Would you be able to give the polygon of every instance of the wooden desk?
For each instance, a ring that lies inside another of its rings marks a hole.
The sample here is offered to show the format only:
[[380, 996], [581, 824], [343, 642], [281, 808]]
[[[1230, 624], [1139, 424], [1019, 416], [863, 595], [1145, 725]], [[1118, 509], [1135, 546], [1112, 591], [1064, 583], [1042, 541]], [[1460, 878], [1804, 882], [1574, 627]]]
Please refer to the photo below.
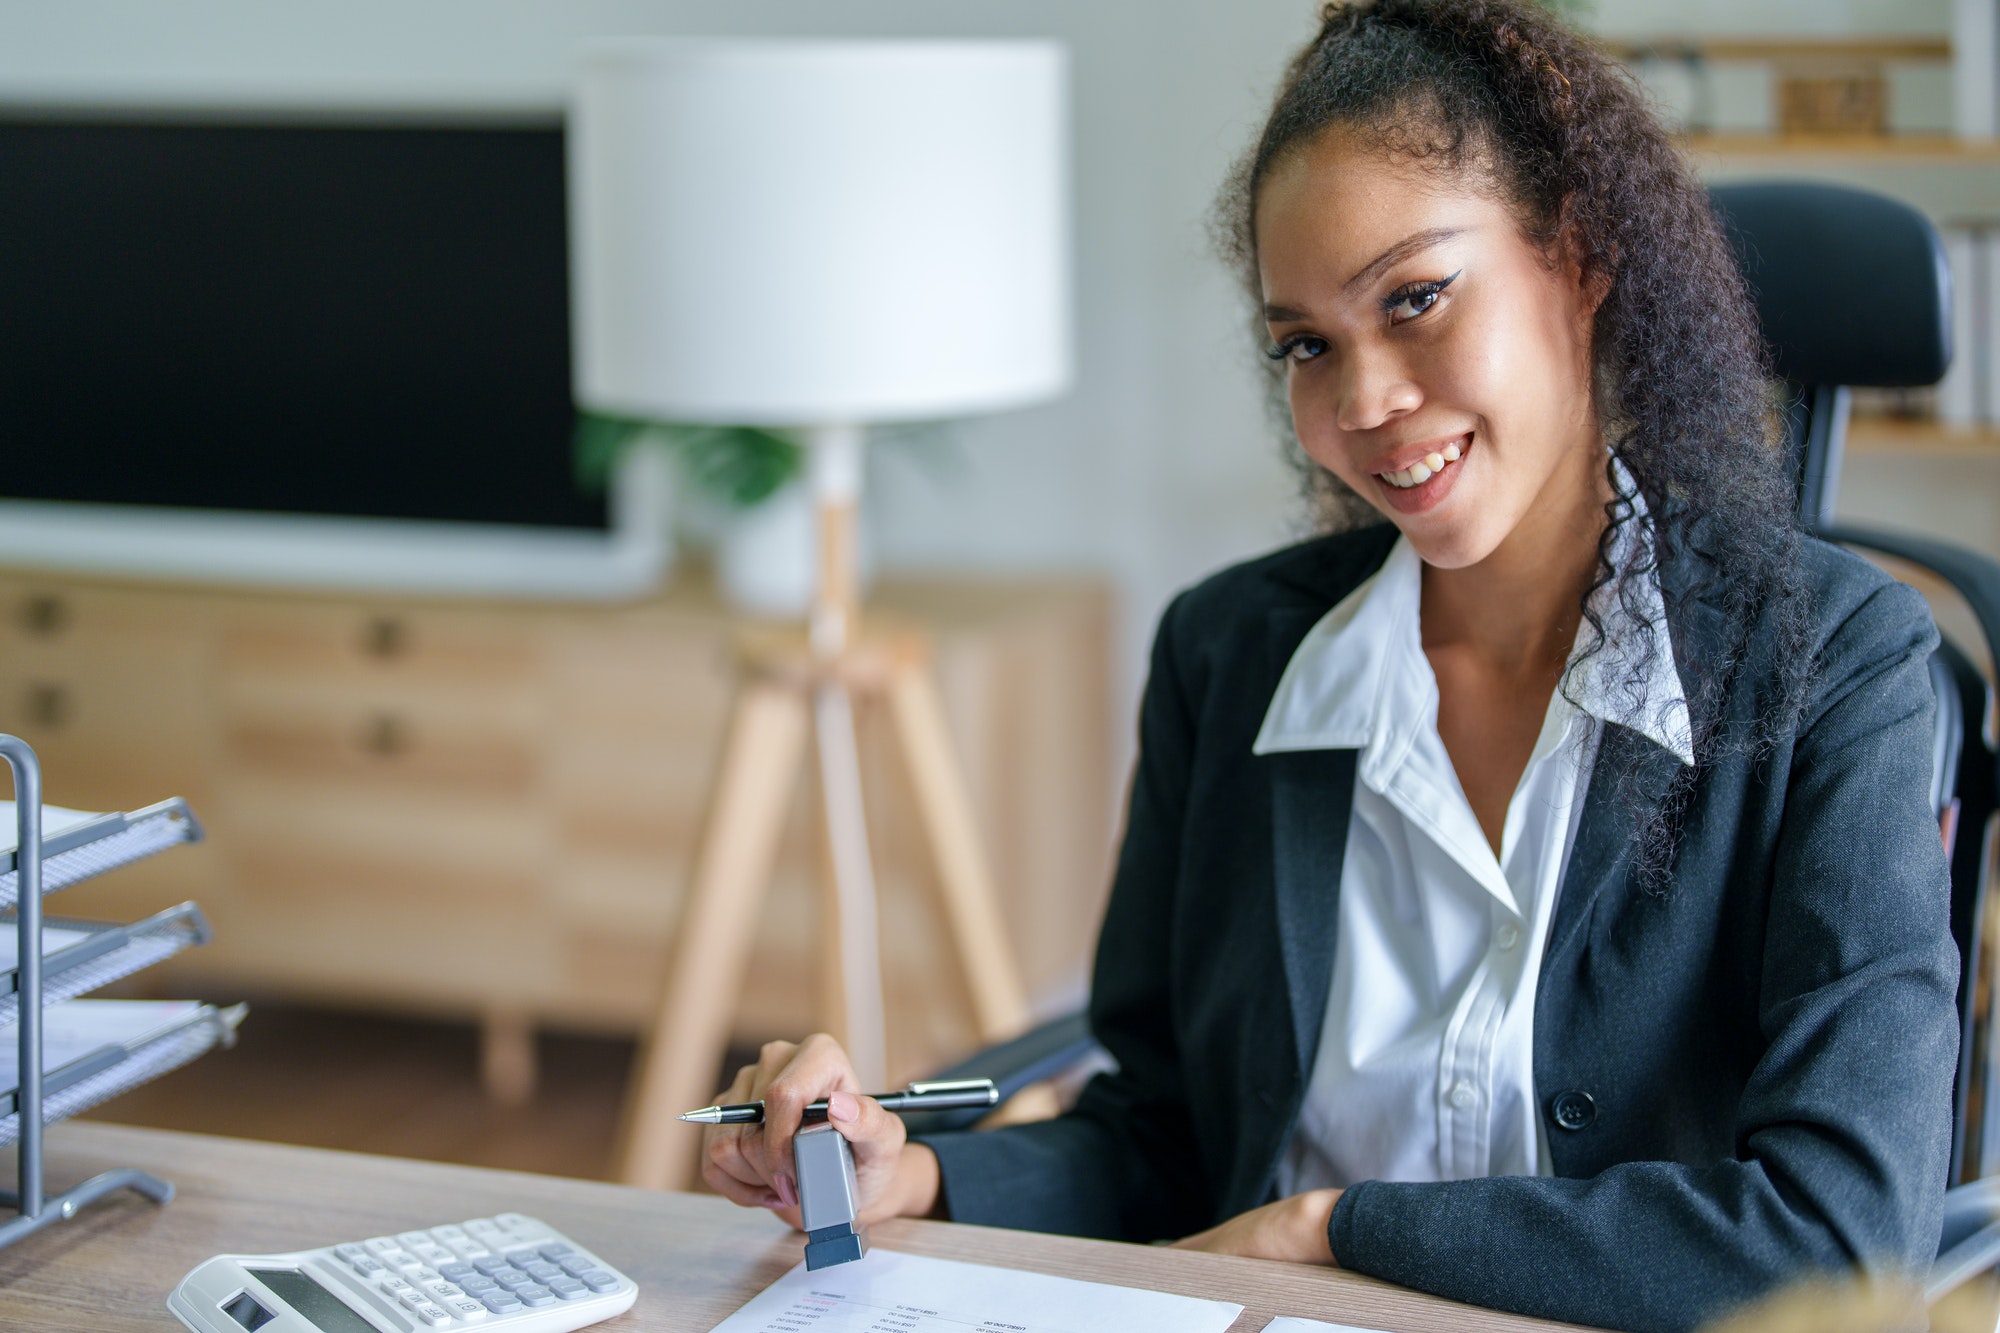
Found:
[[[609, 1333], [703, 1333], [800, 1260], [801, 1239], [774, 1218], [706, 1196], [649, 1192], [606, 1184], [92, 1123], [67, 1123], [51, 1129], [48, 1140], [51, 1186], [61, 1188], [112, 1165], [134, 1165], [155, 1171], [177, 1185], [179, 1197], [164, 1207], [121, 1195], [0, 1253], [0, 1326], [11, 1333], [174, 1332], [182, 1328], [164, 1306], [165, 1295], [189, 1269], [217, 1252], [281, 1252], [516, 1209], [537, 1216], [589, 1246], [640, 1283], [639, 1303], [624, 1316], [597, 1326]], [[1246, 1307], [1233, 1333], [1254, 1333], [1277, 1314], [1302, 1315], [1401, 1333], [1554, 1329], [1560, 1326], [1474, 1309], [1337, 1271], [931, 1222], [899, 1221], [874, 1228], [873, 1243], [898, 1250], [1233, 1301]]]

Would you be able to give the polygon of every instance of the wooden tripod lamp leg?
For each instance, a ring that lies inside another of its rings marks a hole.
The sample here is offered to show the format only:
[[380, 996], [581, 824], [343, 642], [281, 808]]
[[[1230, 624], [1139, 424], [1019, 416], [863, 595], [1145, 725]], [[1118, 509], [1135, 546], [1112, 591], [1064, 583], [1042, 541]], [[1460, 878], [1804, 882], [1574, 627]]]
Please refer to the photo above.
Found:
[[832, 928], [841, 1016], [838, 1033], [860, 1082], [868, 1088], [885, 1086], [886, 1042], [880, 963], [876, 888], [866, 825], [854, 716], [847, 687], [829, 682], [816, 689], [814, 706], [820, 781], [831, 883]]
[[951, 742], [943, 708], [926, 660], [919, 656], [898, 664], [890, 681], [889, 694], [895, 725], [936, 864], [946, 918], [969, 987], [981, 1039], [990, 1041], [1012, 1037], [1027, 1028], [1031, 1013], [973, 809]]
[[728, 1039], [754, 931], [803, 757], [808, 711], [804, 691], [794, 685], [754, 678], [744, 681], [738, 693], [723, 762], [682, 915], [672, 941], [661, 1004], [646, 1033], [627, 1098], [617, 1174], [624, 1183], [664, 1190], [691, 1186], [700, 1135], [675, 1119], [680, 1112], [709, 1103]]

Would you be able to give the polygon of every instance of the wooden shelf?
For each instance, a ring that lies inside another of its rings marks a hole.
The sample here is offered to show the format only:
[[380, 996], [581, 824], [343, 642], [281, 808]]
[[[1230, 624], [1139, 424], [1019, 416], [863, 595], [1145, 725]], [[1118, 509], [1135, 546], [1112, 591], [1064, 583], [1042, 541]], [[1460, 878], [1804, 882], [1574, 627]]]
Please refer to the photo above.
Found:
[[1850, 424], [1846, 450], [1852, 455], [1879, 456], [1895, 455], [1928, 459], [1979, 458], [2000, 461], [2000, 426], [1950, 426], [1933, 422], [1857, 416]]
[[1773, 61], [1826, 58], [1939, 62], [1952, 59], [1951, 39], [1944, 35], [1898, 35], [1884, 34], [1852, 37], [1749, 36], [1707, 37], [1665, 35], [1603, 38], [1600, 45], [1609, 53], [1622, 60], [1650, 59], [1720, 61]]
[[1824, 158], [1878, 162], [1883, 159], [1922, 160], [1972, 166], [2000, 164], [2000, 139], [1971, 139], [1945, 134], [1836, 135], [1726, 133], [1683, 136], [1681, 145], [1694, 156], [1726, 160], [1749, 157]]

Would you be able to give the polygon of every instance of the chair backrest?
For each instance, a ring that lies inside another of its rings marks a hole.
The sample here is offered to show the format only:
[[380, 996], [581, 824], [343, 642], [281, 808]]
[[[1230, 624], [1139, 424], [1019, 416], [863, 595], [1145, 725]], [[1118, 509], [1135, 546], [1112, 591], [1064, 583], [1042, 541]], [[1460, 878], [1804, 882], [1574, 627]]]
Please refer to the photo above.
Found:
[[[1718, 185], [1709, 192], [1753, 294], [1775, 369], [1786, 383], [1788, 446], [1798, 488], [1800, 522], [1806, 529], [1922, 564], [1943, 576], [1973, 605], [1993, 660], [2000, 660], [2000, 565], [1983, 555], [1928, 539], [1840, 529], [1833, 524], [1851, 387], [1921, 387], [1941, 379], [1951, 360], [1951, 278], [1937, 230], [1918, 210], [1883, 195], [1840, 185], [1794, 181]], [[1979, 927], [1988, 872], [1987, 829], [2000, 805], [2000, 758], [1985, 732], [1991, 689], [1970, 656], [1948, 641], [1934, 653], [1929, 672], [1939, 701], [1932, 754], [1932, 797], [1951, 859], [1952, 929], [1960, 954], [1961, 1052], [1954, 1097], [1953, 1183], [1996, 1164], [1982, 1160], [1981, 1145], [2000, 1142], [2000, 1085], [1992, 1068], [1975, 1069], [1974, 997], [1981, 961]], [[1982, 1125], [1973, 1123], [1975, 1080], [1985, 1089]]]
[[1799, 479], [1800, 520], [1812, 530], [1833, 521], [1850, 387], [1916, 387], [1937, 383], [1951, 361], [1950, 272], [1936, 227], [1917, 209], [1884, 195], [1835, 184], [1786, 181], [1716, 185], [1709, 192], [1751, 288], [1776, 371], [1791, 389], [1788, 420], [1792, 461]]

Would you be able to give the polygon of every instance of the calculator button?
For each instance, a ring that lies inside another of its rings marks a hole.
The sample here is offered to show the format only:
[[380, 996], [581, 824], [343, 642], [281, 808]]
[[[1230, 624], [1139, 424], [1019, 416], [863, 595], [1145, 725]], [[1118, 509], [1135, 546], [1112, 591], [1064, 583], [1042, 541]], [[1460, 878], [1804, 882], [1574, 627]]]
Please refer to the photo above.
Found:
[[558, 1261], [563, 1257], [574, 1253], [573, 1247], [558, 1242], [539, 1246], [539, 1252], [543, 1258], [552, 1261]]
[[609, 1272], [604, 1270], [591, 1270], [574, 1275], [587, 1286], [594, 1292], [605, 1293], [617, 1290], [620, 1281]]
[[565, 1277], [552, 1278], [546, 1285], [549, 1289], [564, 1300], [573, 1300], [586, 1298], [590, 1294], [585, 1284], [573, 1278]]
[[399, 1247], [377, 1252], [376, 1256], [379, 1262], [393, 1268], [407, 1268], [421, 1265], [421, 1261], [408, 1252]]
[[365, 1257], [369, 1252], [359, 1243], [346, 1243], [334, 1247], [335, 1253], [341, 1258], [350, 1262], [357, 1258]]
[[466, 1278], [460, 1283], [465, 1291], [475, 1296], [482, 1296], [489, 1292], [505, 1290], [491, 1279], [483, 1276], [474, 1275]]
[[427, 1300], [422, 1306], [415, 1308], [414, 1312], [419, 1320], [431, 1327], [447, 1327], [453, 1322], [451, 1313], [443, 1307]]
[[516, 1231], [530, 1229], [536, 1226], [530, 1219], [520, 1214], [510, 1212], [497, 1215], [494, 1220], [503, 1228]]
[[531, 1284], [515, 1290], [515, 1295], [526, 1305], [530, 1307], [546, 1306], [555, 1303], [558, 1298], [548, 1287], [537, 1284]]
[[430, 1234], [435, 1241], [441, 1244], [448, 1244], [455, 1240], [461, 1240], [465, 1238], [465, 1233], [462, 1227], [454, 1225], [443, 1225], [432, 1229]]
[[397, 1239], [403, 1247], [412, 1249], [430, 1243], [429, 1233], [425, 1231], [407, 1231], [398, 1234]]
[[513, 1265], [523, 1267], [529, 1263], [539, 1261], [541, 1257], [538, 1250], [531, 1247], [511, 1249], [505, 1252], [505, 1256]]
[[460, 1297], [445, 1302], [446, 1308], [459, 1319], [470, 1322], [484, 1319], [488, 1314], [488, 1308], [480, 1301], [470, 1297]]
[[588, 1272], [599, 1268], [597, 1262], [579, 1254], [570, 1254], [557, 1261], [558, 1267], [570, 1277], [577, 1278]]
[[494, 1281], [507, 1290], [517, 1292], [524, 1287], [536, 1285], [535, 1279], [520, 1270], [509, 1268], [489, 1275]]
[[561, 1270], [557, 1265], [541, 1261], [532, 1261], [519, 1265], [521, 1270], [538, 1281], [543, 1282], [561, 1275]]
[[475, 1271], [471, 1265], [461, 1262], [453, 1262], [438, 1265], [438, 1271], [441, 1277], [456, 1282], [472, 1275]]
[[427, 1263], [434, 1266], [454, 1262], [457, 1257], [453, 1251], [443, 1246], [432, 1244], [426, 1244], [417, 1248], [414, 1252]]
[[401, 1304], [410, 1310], [414, 1311], [424, 1306], [432, 1304], [431, 1298], [425, 1293], [413, 1288], [397, 1292], [396, 1297]]
[[376, 1278], [385, 1274], [388, 1270], [374, 1259], [364, 1254], [349, 1260], [349, 1265], [356, 1273], [365, 1278]]
[[511, 1263], [502, 1257], [495, 1255], [471, 1261], [472, 1267], [477, 1271], [490, 1277], [497, 1273], [505, 1271], [513, 1271]]
[[503, 1291], [487, 1292], [481, 1299], [487, 1308], [495, 1313], [504, 1314], [523, 1309], [523, 1302], [511, 1292]]
[[440, 1275], [437, 1271], [428, 1267], [417, 1265], [403, 1268], [403, 1274], [408, 1280], [419, 1285], [439, 1279]]
[[461, 1225], [469, 1236], [486, 1240], [490, 1243], [501, 1235], [503, 1230], [495, 1220], [488, 1218], [479, 1218], [469, 1220]]
[[442, 1302], [465, 1294], [463, 1289], [454, 1283], [441, 1278], [422, 1284], [422, 1289], [433, 1298]]
[[375, 1237], [362, 1243], [366, 1251], [379, 1257], [394, 1252], [400, 1251], [401, 1247], [399, 1242], [392, 1237]]
[[467, 1261], [493, 1253], [490, 1247], [480, 1240], [468, 1237], [446, 1243], [448, 1247], [460, 1260]]
[[407, 1293], [415, 1293], [416, 1289], [411, 1284], [396, 1276], [384, 1277], [380, 1284], [381, 1289], [394, 1296], [400, 1297]]

